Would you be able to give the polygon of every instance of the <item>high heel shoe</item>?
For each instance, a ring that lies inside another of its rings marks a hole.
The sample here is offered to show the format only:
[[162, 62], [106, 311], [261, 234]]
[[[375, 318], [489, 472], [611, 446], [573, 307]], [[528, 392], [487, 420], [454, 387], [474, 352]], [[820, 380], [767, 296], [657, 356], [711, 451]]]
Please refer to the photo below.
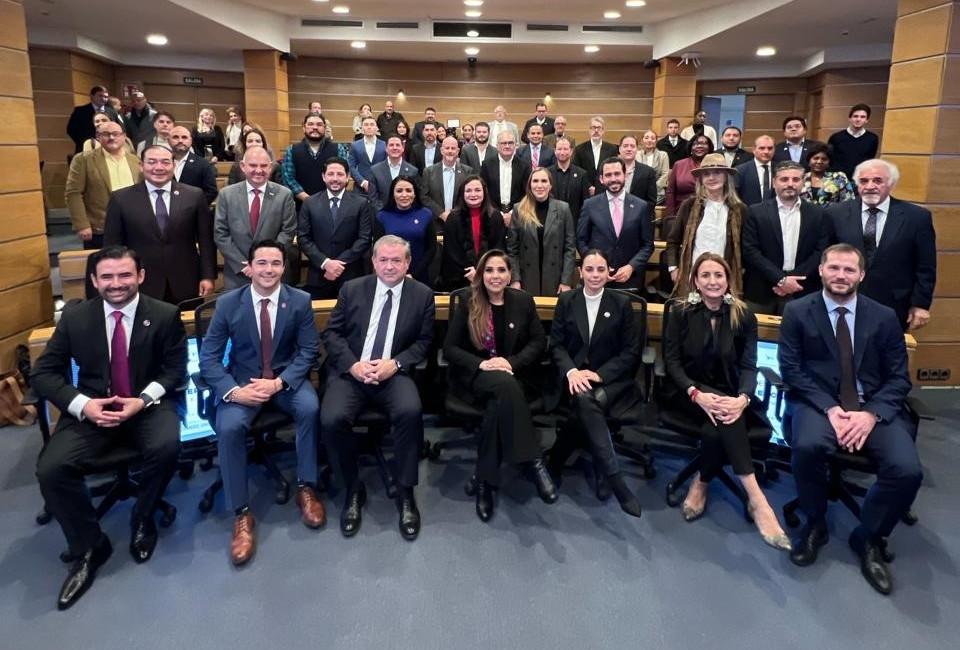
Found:
[[789, 538], [782, 529], [777, 533], [772, 535], [764, 532], [756, 522], [756, 517], [755, 515], [756, 509], [752, 504], [748, 504], [748, 513], [757, 526], [763, 540], [766, 544], [778, 550], [783, 550], [788, 552], [792, 551], [792, 544]]
[[695, 508], [684, 502], [682, 505], [682, 515], [684, 520], [689, 523], [699, 519], [704, 515], [706, 506], [705, 502], [700, 508]]

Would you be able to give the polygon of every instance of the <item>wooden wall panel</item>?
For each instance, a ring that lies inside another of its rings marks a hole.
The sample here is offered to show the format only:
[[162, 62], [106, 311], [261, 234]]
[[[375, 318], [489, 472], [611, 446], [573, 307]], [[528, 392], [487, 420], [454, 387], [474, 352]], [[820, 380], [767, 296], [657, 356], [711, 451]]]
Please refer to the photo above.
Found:
[[0, 218], [2, 225], [0, 229], [0, 242], [15, 240], [46, 233], [46, 227], [43, 208], [43, 197], [39, 190], [0, 194]]
[[50, 270], [49, 262], [47, 258], [47, 244], [45, 232], [32, 237], [13, 240], [0, 244], [0, 286], [7, 287], [37, 281], [48, 277]]
[[[0, 320], [0, 339], [7, 337], [32, 327], [40, 326], [51, 318], [53, 305], [51, 285], [48, 276], [41, 279], [0, 291], [0, 304], [4, 304], [4, 318]], [[47, 244], [44, 240], [44, 250]]]
[[[956, 386], [960, 380], [960, 343], [949, 343], [925, 342], [917, 346], [911, 366], [913, 374], [911, 379], [915, 385], [924, 386]], [[943, 368], [949, 370], [951, 374], [950, 379], [946, 381], [921, 381], [918, 376], [918, 370], [931, 368]]]

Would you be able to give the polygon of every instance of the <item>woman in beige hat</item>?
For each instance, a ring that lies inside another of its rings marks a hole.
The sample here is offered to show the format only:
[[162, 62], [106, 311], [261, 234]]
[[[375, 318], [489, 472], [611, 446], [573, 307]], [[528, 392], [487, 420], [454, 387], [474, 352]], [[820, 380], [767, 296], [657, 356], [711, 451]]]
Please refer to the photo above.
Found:
[[706, 252], [713, 252], [723, 257], [731, 267], [730, 290], [738, 298], [742, 293], [741, 230], [747, 209], [736, 193], [733, 177], [737, 172], [727, 164], [723, 154], [712, 153], [705, 156], [699, 167], [691, 171], [697, 180], [694, 194], [682, 203], [677, 212], [677, 217], [666, 237], [665, 260], [675, 285], [674, 296], [685, 297], [691, 290], [690, 274], [693, 261]]

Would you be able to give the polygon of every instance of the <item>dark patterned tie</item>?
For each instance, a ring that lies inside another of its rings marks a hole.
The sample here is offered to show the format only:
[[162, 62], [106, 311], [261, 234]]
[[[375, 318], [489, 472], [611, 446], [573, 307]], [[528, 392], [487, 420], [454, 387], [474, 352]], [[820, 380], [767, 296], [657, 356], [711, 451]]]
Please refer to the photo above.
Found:
[[382, 358], [384, 350], [388, 326], [392, 308], [392, 290], [388, 289], [386, 293], [387, 298], [382, 309], [371, 353], [370, 360], [377, 360]]
[[868, 217], [863, 229], [864, 251], [866, 262], [866, 266], [869, 268], [876, 251], [877, 245], [877, 221], [880, 210], [876, 207], [867, 207]]
[[155, 213], [159, 229], [162, 235], [165, 235], [169, 221], [169, 214], [165, 203], [163, 197], [165, 190], [161, 189], [157, 189], [155, 192], [157, 196], [155, 204]]
[[333, 223], [336, 224], [336, 221], [340, 199], [336, 196], [330, 197], [330, 210]]
[[114, 395], [125, 397], [131, 397], [132, 393], [128, 360], [127, 339], [122, 322], [123, 312], [115, 311], [111, 314], [115, 320], [115, 325], [111, 341], [111, 387], [110, 392]]
[[771, 193], [770, 174], [769, 164], [762, 165], [763, 169], [762, 194], [762, 200], [767, 200], [770, 196]]
[[262, 377], [266, 379], [271, 379], [275, 377], [272, 369], [272, 332], [270, 318], [268, 308], [270, 300], [266, 298], [260, 300], [261, 306], [259, 319], [260, 319], [261, 346], [262, 368]]
[[843, 409], [847, 411], [859, 410], [859, 400], [854, 369], [854, 359], [852, 337], [845, 316], [848, 312], [847, 308], [840, 306], [835, 310], [838, 315], [836, 330], [836, 338], [839, 352], [840, 370], [840, 402]]

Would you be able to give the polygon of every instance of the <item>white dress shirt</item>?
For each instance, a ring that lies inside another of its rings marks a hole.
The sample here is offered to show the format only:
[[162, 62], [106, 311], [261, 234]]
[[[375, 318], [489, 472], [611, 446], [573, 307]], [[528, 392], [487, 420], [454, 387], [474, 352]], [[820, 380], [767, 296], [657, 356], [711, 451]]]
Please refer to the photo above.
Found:
[[400, 159], [395, 166], [388, 158], [388, 166], [392, 180], [397, 178], [402, 168], [403, 161], [404, 160]]
[[697, 229], [691, 261], [697, 260], [702, 253], [712, 252], [721, 256], [725, 256], [727, 241], [728, 206], [723, 202], [714, 201], [707, 199], [704, 205], [704, 215]]
[[[876, 245], [879, 247], [883, 231], [890, 206], [890, 197], [888, 196], [885, 200], [876, 206], [879, 211], [876, 220]], [[862, 228], [865, 229], [869, 214], [868, 207], [861, 199], [862, 214], [861, 212]]]
[[262, 338], [261, 325], [260, 320], [261, 302], [264, 298], [268, 300], [267, 309], [270, 321], [271, 337], [275, 335], [279, 296], [282, 284], [278, 283], [277, 287], [270, 295], [266, 296], [260, 295], [251, 285], [250, 290], [253, 306], [255, 322], [257, 326], [258, 334]]
[[776, 198], [783, 240], [783, 260], [782, 269], [786, 271], [794, 270], [796, 264], [796, 258], [799, 236], [801, 216], [799, 198], [791, 208]]
[[168, 217], [170, 214], [170, 208], [172, 181], [168, 182], [163, 186], [156, 186], [146, 180], [145, 183], [149, 197], [149, 201], [151, 208], [154, 212], [154, 216], [156, 216], [156, 191], [161, 189], [164, 190], [162, 198], [167, 209]]
[[772, 160], [766, 163], [764, 163], [755, 158], [753, 160], [757, 170], [758, 184], [760, 191], [761, 197], [763, 197], [764, 185], [764, 165], [766, 165], [769, 171], [770, 189], [771, 193], [773, 191], [772, 186], [774, 175], [774, 164]]
[[369, 139], [364, 136], [364, 145], [368, 160], [368, 161], [372, 162], [374, 158], [376, 148], [377, 138], [375, 137]]
[[866, 133], [866, 128], [862, 128], [858, 131], [855, 131], [852, 127], [848, 126], [846, 130], [852, 137], [856, 138], [860, 137]]
[[[107, 345], [108, 358], [112, 358], [112, 340], [116, 323], [113, 313], [119, 310], [123, 314], [121, 318], [121, 325], [124, 329], [128, 354], [137, 309], [140, 296], [138, 292], [133, 300], [125, 306], [118, 310], [106, 302], [103, 302], [105, 330]], [[83, 409], [92, 398], [81, 393], [76, 396], [68, 406], [67, 411], [78, 420], [84, 420]], [[141, 394], [147, 394], [156, 403], [166, 394], [163, 386], [154, 380], [144, 388]]]
[[436, 143], [432, 146], [428, 146], [425, 142], [424, 147], [424, 156], [425, 166], [428, 167], [433, 164], [437, 161], [436, 155], [438, 148]]
[[179, 160], [175, 160], [174, 171], [174, 175], [175, 179], [179, 182], [182, 171], [189, 157], [189, 153]]
[[595, 142], [591, 139], [591, 144], [594, 163], [594, 167], [598, 169], [600, 162], [600, 154], [603, 141], [601, 140]]
[[511, 205], [512, 172], [512, 157], [508, 162], [500, 158], [499, 163], [500, 189], [500, 201], [501, 205]]
[[378, 278], [375, 292], [374, 301], [360, 358], [362, 360], [370, 360], [381, 315], [387, 298], [386, 294], [387, 290], [392, 290], [392, 303], [383, 350], [382, 359], [392, 359], [392, 346], [404, 281], [402, 279], [395, 287], [389, 287]]

